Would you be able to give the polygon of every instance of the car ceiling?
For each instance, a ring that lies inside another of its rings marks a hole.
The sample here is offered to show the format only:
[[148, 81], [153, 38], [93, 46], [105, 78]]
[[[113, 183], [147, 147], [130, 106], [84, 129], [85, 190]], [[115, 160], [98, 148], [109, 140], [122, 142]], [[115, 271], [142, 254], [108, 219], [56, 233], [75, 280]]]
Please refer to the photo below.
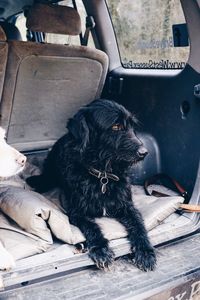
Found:
[[1, 0], [0, 3], [0, 18], [6, 18], [15, 14], [19, 12], [23, 11], [23, 7], [28, 6], [26, 5], [31, 5], [33, 4], [33, 0]]
[[0, 0], [0, 18], [6, 19], [11, 16], [23, 11], [24, 7], [32, 5], [34, 2], [51, 3], [55, 3], [60, 1], [58, 0], [46, 0], [41, 1], [27, 0]]

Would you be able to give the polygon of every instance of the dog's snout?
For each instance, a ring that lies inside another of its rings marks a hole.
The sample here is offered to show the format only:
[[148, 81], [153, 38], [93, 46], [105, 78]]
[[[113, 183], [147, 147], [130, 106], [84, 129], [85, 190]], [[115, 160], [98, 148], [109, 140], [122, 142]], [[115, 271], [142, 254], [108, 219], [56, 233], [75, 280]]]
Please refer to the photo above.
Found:
[[19, 165], [24, 166], [26, 162], [26, 156], [25, 156], [22, 154], [18, 155], [18, 157], [16, 159], [16, 161]]
[[137, 155], [140, 156], [138, 157], [142, 159], [145, 158], [145, 157], [148, 153], [147, 149], [143, 146], [141, 146], [137, 151]]

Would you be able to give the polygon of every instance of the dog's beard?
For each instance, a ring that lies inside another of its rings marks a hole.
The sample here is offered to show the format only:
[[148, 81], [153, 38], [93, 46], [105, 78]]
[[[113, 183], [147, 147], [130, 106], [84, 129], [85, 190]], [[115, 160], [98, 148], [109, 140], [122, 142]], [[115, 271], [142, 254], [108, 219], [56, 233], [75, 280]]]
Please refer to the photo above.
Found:
[[128, 159], [120, 159], [116, 160], [120, 165], [120, 163], [122, 164], [128, 168], [134, 166], [135, 166], [141, 163], [142, 161], [142, 159], [139, 159], [139, 160], [136, 158], [128, 158], [130, 159], [126, 158]]
[[130, 164], [130, 166], [137, 164], [143, 161], [144, 159], [144, 157], [140, 157], [135, 153], [131, 153], [131, 152], [129, 153], [125, 151], [123, 152], [125, 153], [119, 153], [121, 154], [116, 156], [116, 161], [123, 161], [127, 163], [128, 164]]
[[127, 151], [119, 151], [115, 149], [107, 149], [103, 149], [92, 149], [84, 154], [86, 154], [83, 160], [86, 161], [91, 166], [95, 167], [95, 166], [100, 168], [105, 167], [108, 162], [110, 162], [111, 166], [115, 166], [119, 165], [120, 166], [124, 169], [140, 163], [145, 159], [140, 157], [135, 153]]

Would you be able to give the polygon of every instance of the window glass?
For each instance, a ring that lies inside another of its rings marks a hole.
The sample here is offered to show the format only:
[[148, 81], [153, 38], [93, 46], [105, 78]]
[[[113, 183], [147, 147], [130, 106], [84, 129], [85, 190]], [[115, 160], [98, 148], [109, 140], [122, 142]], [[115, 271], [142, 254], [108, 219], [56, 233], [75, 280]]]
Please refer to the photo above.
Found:
[[183, 69], [188, 59], [189, 51], [189, 44], [186, 24], [181, 5], [179, 0], [150, 0], [107, 0], [107, 4], [110, 12], [120, 52], [122, 64], [125, 68], [158, 69]]
[[16, 26], [19, 30], [23, 41], [26, 41], [27, 39], [26, 35], [27, 31], [26, 26], [26, 19], [23, 13], [22, 13], [17, 16], [15, 24]]

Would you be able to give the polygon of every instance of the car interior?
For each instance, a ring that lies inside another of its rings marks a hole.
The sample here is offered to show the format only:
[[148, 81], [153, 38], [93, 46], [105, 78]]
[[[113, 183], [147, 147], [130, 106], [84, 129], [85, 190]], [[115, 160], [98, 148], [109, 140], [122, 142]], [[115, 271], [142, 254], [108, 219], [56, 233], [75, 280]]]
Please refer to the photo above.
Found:
[[[67, 121], [80, 107], [98, 98], [112, 99], [123, 105], [138, 117], [139, 124], [136, 130], [149, 153], [142, 164], [135, 165], [131, 171], [132, 185], [137, 187], [137, 195], [146, 180], [156, 174], [163, 173], [177, 180], [188, 193], [187, 203], [197, 205], [200, 201], [200, 174], [199, 159], [200, 141], [199, 137], [200, 119], [200, 101], [198, 92], [200, 67], [199, 57], [200, 37], [197, 32], [200, 25], [199, 2], [183, 0], [181, 2], [187, 25], [190, 45], [190, 53], [185, 68], [181, 70], [126, 69], [122, 65], [115, 33], [106, 0], [82, 0], [86, 14], [80, 17], [77, 1], [46, 1], [5, 1], [5, 7], [0, 7], [0, 105], [1, 125], [6, 131], [6, 141], [28, 157], [28, 167], [23, 178], [38, 172], [49, 150], [58, 138], [65, 134]], [[19, 286], [24, 282], [31, 282], [57, 274], [71, 272], [93, 264], [85, 252], [75, 256], [73, 245], [68, 245], [56, 238], [44, 245], [35, 239], [34, 244], [37, 251], [28, 250], [24, 257], [19, 255], [14, 245], [5, 241], [17, 260], [16, 268], [8, 271], [1, 271], [3, 287], [9, 289]], [[177, 203], [168, 200], [159, 199], [153, 204], [144, 193], [137, 198], [138, 207], [148, 211], [147, 219], [156, 221], [156, 225], [149, 225], [149, 235], [153, 243], [157, 247], [193, 233], [199, 228], [199, 214], [177, 209]], [[126, 237], [111, 239], [111, 244], [117, 257], [125, 255], [130, 251]], [[70, 42], [61, 44], [46, 40], [48, 36], [66, 36]], [[17, 18], [22, 15], [25, 20], [25, 38], [20, 26], [17, 27]], [[45, 197], [54, 201], [57, 194], [53, 192]], [[88, 45], [88, 36], [93, 39], [94, 46]], [[20, 231], [18, 244], [23, 243]], [[169, 195], [177, 197], [177, 191]], [[86, 28], [82, 25], [87, 17]], [[80, 42], [73, 44], [74, 37]]]

